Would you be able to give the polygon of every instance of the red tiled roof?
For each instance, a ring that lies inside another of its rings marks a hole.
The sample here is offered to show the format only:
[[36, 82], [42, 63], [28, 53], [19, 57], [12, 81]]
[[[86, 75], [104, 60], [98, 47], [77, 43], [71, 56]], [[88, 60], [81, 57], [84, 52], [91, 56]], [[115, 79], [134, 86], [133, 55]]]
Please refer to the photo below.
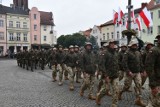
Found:
[[39, 11], [40, 13], [40, 19], [41, 19], [40, 23], [43, 25], [50, 25], [54, 26], [53, 18], [52, 14], [53, 16], [52, 12], [49, 12]]
[[160, 4], [155, 4], [155, 2], [156, 1], [152, 0], [148, 3], [147, 7], [149, 10], [156, 9], [156, 8], [160, 8]]
[[109, 26], [110, 25], [114, 25], [113, 20], [111, 20], [105, 23], [100, 25], [100, 27]]

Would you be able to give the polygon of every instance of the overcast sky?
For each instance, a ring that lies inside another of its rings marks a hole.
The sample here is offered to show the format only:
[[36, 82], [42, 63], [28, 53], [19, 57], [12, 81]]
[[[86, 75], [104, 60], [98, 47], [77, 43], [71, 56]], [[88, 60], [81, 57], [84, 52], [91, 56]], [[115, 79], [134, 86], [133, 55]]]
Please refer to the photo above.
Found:
[[[86, 29], [91, 28], [95, 25], [99, 25], [104, 23], [112, 19], [113, 17], [113, 9], [117, 11], [119, 6], [121, 7], [124, 12], [127, 12], [126, 5], [128, 4], [128, 0], [29, 0], [29, 8], [36, 7], [41, 11], [44, 11], [53, 12], [55, 25], [55, 30], [57, 31], [58, 35], [58, 36], [64, 34], [71, 34], [75, 32], [77, 32], [81, 30], [88, 30]], [[142, 2], [148, 2], [151, 0], [132, 0], [132, 4], [134, 5], [134, 8], [138, 8], [140, 7]], [[2, 4], [5, 5], [9, 6], [12, 2], [14, 0], [2, 0]]]

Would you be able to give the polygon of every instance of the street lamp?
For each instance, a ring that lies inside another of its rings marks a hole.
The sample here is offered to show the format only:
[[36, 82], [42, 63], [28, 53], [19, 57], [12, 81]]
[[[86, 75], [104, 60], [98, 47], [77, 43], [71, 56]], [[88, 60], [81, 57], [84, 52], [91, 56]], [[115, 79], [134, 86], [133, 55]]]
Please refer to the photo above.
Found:
[[135, 31], [131, 29], [131, 21], [132, 23], [131, 18], [131, 10], [133, 7], [133, 5], [131, 5], [131, 0], [128, 0], [128, 7], [127, 5], [128, 13], [128, 29], [123, 31], [122, 30], [122, 35], [126, 35], [127, 37], [127, 41], [128, 45], [131, 40], [133, 34], [135, 37], [136, 33]]

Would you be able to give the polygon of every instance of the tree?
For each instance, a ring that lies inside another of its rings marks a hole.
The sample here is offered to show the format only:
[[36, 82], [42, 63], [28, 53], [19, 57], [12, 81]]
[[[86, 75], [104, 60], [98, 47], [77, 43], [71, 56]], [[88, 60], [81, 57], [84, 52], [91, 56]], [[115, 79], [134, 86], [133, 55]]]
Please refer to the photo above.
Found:
[[73, 45], [84, 46], [86, 40], [85, 36], [78, 33], [75, 33], [71, 35], [61, 35], [57, 40], [58, 45], [62, 45], [64, 47], [70, 47], [68, 46]]

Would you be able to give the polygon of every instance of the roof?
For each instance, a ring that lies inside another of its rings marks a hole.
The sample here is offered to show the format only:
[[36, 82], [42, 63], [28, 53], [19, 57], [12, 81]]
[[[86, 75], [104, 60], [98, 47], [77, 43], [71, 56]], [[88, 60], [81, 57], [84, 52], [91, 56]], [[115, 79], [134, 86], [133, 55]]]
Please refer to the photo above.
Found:
[[101, 32], [101, 26], [97, 26], [97, 27]]
[[40, 19], [41, 19], [40, 23], [43, 25], [53, 25], [54, 27], [53, 17], [51, 16], [53, 16], [52, 12], [49, 12], [39, 11], [40, 13]]
[[152, 0], [148, 3], [147, 8], [150, 10], [154, 10], [152, 9], [160, 8], [160, 4], [155, 4], [155, 2], [156, 1]]
[[13, 8], [2, 5], [0, 5], [0, 14], [5, 14], [9, 13], [14, 14], [29, 15], [29, 12], [25, 10], [21, 9], [23, 8], [11, 7]]
[[105, 23], [100, 25], [100, 27], [109, 26], [110, 25], [114, 25], [113, 20], [111, 20]]
[[87, 37], [89, 37], [92, 30], [91, 28], [87, 30], [82, 33]]

